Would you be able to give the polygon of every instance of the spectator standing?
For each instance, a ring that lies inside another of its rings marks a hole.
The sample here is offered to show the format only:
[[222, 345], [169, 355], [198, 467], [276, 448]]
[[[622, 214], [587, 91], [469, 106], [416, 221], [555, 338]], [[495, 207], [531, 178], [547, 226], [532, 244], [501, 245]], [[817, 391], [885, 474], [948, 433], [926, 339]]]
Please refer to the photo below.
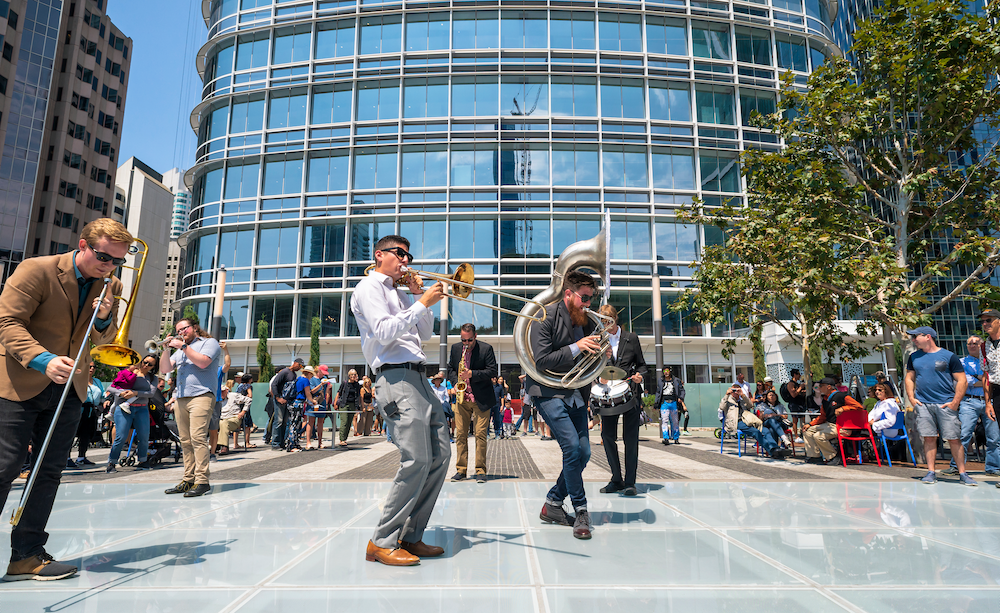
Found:
[[[449, 387], [445, 384], [445, 373], [440, 371], [431, 378], [431, 386], [434, 393], [440, 401], [448, 419], [451, 436], [451, 442], [455, 442], [454, 437], [454, 414], [451, 408]], [[369, 383], [369, 391], [370, 389], [370, 381], [366, 376], [365, 380]]]
[[359, 397], [359, 422], [358, 429], [361, 436], [371, 436], [374, 423], [374, 416], [373, 401], [374, 397], [370, 378], [366, 376], [361, 380], [361, 389]]
[[[961, 359], [966, 376], [967, 388], [959, 408], [959, 417], [961, 425], [961, 443], [963, 449], [967, 449], [974, 436], [978, 423], [982, 420], [986, 441], [985, 474], [992, 476], [1000, 476], [1000, 426], [995, 419], [990, 419], [986, 414], [985, 392], [986, 376], [983, 366], [983, 340], [978, 336], [970, 336], [967, 341], [968, 355]], [[957, 475], [958, 471], [955, 459], [952, 458], [950, 467], [941, 473], [948, 475]]]
[[210, 453], [208, 431], [219, 387], [218, 372], [222, 362], [222, 350], [218, 342], [201, 329], [199, 325], [187, 319], [182, 319], [176, 323], [176, 336], [167, 337], [167, 346], [176, 350], [172, 355], [165, 351], [160, 357], [160, 372], [165, 374], [177, 368], [177, 378], [175, 415], [184, 463], [184, 476], [178, 485], [164, 492], [168, 494], [183, 493], [186, 498], [200, 496], [210, 491], [209, 478]]
[[748, 400], [752, 398], [751, 392], [749, 384], [745, 379], [745, 376], [743, 372], [737, 372], [736, 379], [736, 383], [741, 389], [744, 398]]
[[301, 358], [295, 358], [290, 366], [279, 371], [271, 381], [270, 392], [274, 403], [273, 410], [270, 444], [275, 451], [285, 448], [287, 412], [297, 395], [296, 388], [297, 374], [305, 365]]
[[316, 442], [315, 449], [322, 449], [322, 432], [330, 401], [330, 386], [327, 378], [328, 374], [328, 366], [321, 365], [316, 368], [317, 372], [310, 379], [310, 391], [312, 395], [313, 404], [305, 409], [306, 424], [305, 429], [306, 449], [313, 449], [313, 437]]
[[794, 436], [799, 430], [800, 416], [793, 414], [804, 412], [806, 407], [804, 406], [806, 395], [805, 385], [801, 380], [801, 373], [799, 369], [793, 368], [790, 372], [791, 379], [780, 387], [780, 397], [791, 414], [792, 431]]
[[534, 417], [534, 410], [531, 404], [531, 397], [526, 393], [525, 380], [525, 374], [520, 374], [519, 379], [520, 389], [519, 393], [521, 401], [521, 413], [518, 420], [514, 426], [515, 433], [519, 430], [521, 423], [525, 421], [525, 432], [521, 433], [523, 437], [529, 433], [533, 433]]
[[979, 484], [966, 473], [964, 450], [961, 443], [961, 425], [958, 412], [967, 388], [965, 369], [960, 359], [953, 353], [936, 345], [937, 333], [933, 328], [924, 326], [907, 331], [917, 351], [910, 355], [906, 363], [905, 387], [908, 398], [917, 411], [917, 431], [923, 438], [925, 455], [927, 459], [928, 472], [921, 480], [924, 484], [936, 483], [935, 465], [938, 437], [948, 442], [958, 470], [960, 482], [964, 485], [975, 486]]
[[292, 403], [287, 408], [286, 438], [285, 451], [289, 453], [303, 451], [299, 442], [302, 431], [303, 416], [306, 407], [311, 407], [314, 403], [311, 391], [311, 379], [315, 373], [312, 366], [305, 366], [301, 370], [295, 382], [295, 397]]
[[351, 368], [348, 372], [348, 380], [339, 388], [334, 405], [339, 412], [339, 439], [338, 446], [344, 449], [349, 447], [347, 442], [354, 414], [357, 410], [360, 399], [361, 387], [357, 371]]
[[89, 367], [89, 379], [86, 398], [83, 403], [82, 408], [81, 420], [77, 430], [78, 448], [78, 456], [74, 464], [78, 467], [95, 465], [86, 456], [87, 452], [97, 430], [101, 402], [105, 392], [103, 385], [99, 380], [94, 379], [96, 364], [92, 362]]
[[[685, 391], [683, 383], [679, 377], [674, 376], [670, 367], [665, 367], [663, 371], [663, 378], [661, 386], [657, 393], [654, 406], [659, 407], [660, 413], [661, 443], [665, 445], [672, 443], [679, 444], [678, 402], [682, 402], [685, 397]], [[743, 386], [734, 383], [742, 392]]]
[[[113, 412], [115, 427], [115, 439], [109, 455], [106, 473], [118, 472], [116, 466], [131, 429], [135, 429], [138, 461], [136, 470], [149, 470], [148, 455], [148, 444], [150, 427], [149, 400], [156, 392], [156, 379], [153, 373], [158, 363], [157, 356], [145, 356], [139, 363], [127, 367], [135, 376], [131, 389], [122, 389], [112, 386], [108, 390], [114, 397]], [[123, 405], [128, 402], [128, 410], [123, 410]]]
[[[983, 331], [988, 335], [980, 350], [984, 360], [987, 384], [984, 388], [985, 412], [986, 417], [983, 422], [987, 424], [991, 421], [996, 425], [997, 419], [993, 402], [1000, 394], [1000, 312], [995, 309], [985, 309], [979, 315]], [[1000, 481], [995, 485], [1000, 489]]]
[[219, 345], [221, 349], [223, 357], [223, 364], [219, 367], [217, 375], [216, 398], [216, 403], [214, 407], [209, 426], [209, 437], [210, 461], [215, 461], [218, 444], [221, 413], [222, 407], [224, 403], [221, 397], [221, 390], [227, 377], [231, 364], [231, 358], [225, 341], [220, 341]]

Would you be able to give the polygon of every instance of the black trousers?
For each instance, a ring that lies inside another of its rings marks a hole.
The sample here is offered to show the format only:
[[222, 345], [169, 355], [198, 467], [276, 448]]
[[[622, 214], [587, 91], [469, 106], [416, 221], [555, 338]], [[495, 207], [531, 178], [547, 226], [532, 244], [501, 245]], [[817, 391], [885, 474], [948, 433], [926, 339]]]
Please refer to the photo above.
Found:
[[[601, 415], [602, 429], [601, 437], [612, 475], [612, 482], [620, 486], [626, 487], [635, 485], [637, 468], [640, 415], [641, 407], [636, 406], [620, 415], [608, 416]], [[619, 417], [622, 417], [623, 433], [623, 439], [625, 446], [625, 473], [623, 478], [620, 460], [616, 442]]]
[[[34, 466], [37, 476], [20, 521], [11, 534], [11, 560], [16, 561], [43, 553], [48, 536], [45, 529], [62, 475], [80, 420], [82, 401], [71, 391], [65, 403], [44, 458], [37, 458]], [[13, 481], [18, 475], [26, 456], [28, 444], [33, 441], [40, 446], [45, 437], [64, 387], [51, 382], [39, 395], [24, 401], [13, 401], [0, 398], [0, 507], [5, 503]]]
[[94, 408], [89, 410], [85, 407], [78, 426], [76, 434], [78, 441], [78, 458], [85, 458], [97, 429], [98, 415], [98, 409]]

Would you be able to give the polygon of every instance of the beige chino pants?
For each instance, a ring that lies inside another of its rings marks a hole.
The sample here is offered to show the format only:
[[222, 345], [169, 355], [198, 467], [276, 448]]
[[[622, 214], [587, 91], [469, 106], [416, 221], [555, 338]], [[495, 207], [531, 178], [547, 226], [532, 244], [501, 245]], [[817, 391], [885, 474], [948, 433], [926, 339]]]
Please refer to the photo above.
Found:
[[215, 395], [210, 392], [194, 397], [177, 398], [175, 414], [184, 462], [184, 481], [209, 485], [209, 468], [210, 454], [208, 437], [209, 425], [216, 401]]

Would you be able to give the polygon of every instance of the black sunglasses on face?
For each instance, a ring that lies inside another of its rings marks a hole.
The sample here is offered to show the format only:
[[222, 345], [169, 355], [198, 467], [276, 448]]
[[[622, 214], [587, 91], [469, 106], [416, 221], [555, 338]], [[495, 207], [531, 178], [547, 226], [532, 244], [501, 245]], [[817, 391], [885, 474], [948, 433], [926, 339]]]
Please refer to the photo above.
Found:
[[381, 250], [394, 253], [398, 258], [404, 261], [412, 262], [414, 260], [414, 256], [401, 247], [392, 247]]
[[464, 344], [470, 344], [474, 342], [475, 340], [475, 338], [471, 338], [473, 339], [461, 339], [461, 342]]
[[101, 262], [110, 262], [117, 266], [123, 265], [125, 261], [124, 257], [120, 258], [114, 257], [104, 252], [98, 251], [91, 245], [87, 243], [88, 247], [92, 250], [95, 255], [96, 259]]
[[583, 295], [579, 293], [574, 291], [575, 294], [580, 297], [581, 303], [587, 304], [591, 303], [593, 299], [593, 295]]

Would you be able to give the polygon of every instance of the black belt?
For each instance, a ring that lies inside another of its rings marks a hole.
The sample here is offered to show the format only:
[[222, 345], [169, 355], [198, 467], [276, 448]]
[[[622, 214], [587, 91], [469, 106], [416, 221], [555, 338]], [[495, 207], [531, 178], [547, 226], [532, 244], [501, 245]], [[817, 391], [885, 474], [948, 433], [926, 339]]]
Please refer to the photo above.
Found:
[[985, 400], [985, 397], [983, 396], [974, 395], [970, 394], [966, 394], [965, 397], [966, 398], [982, 399]]
[[418, 371], [423, 370], [424, 366], [422, 363], [400, 363], [396, 364], [385, 364], [375, 371], [377, 376], [388, 370], [399, 369], [404, 369]]

